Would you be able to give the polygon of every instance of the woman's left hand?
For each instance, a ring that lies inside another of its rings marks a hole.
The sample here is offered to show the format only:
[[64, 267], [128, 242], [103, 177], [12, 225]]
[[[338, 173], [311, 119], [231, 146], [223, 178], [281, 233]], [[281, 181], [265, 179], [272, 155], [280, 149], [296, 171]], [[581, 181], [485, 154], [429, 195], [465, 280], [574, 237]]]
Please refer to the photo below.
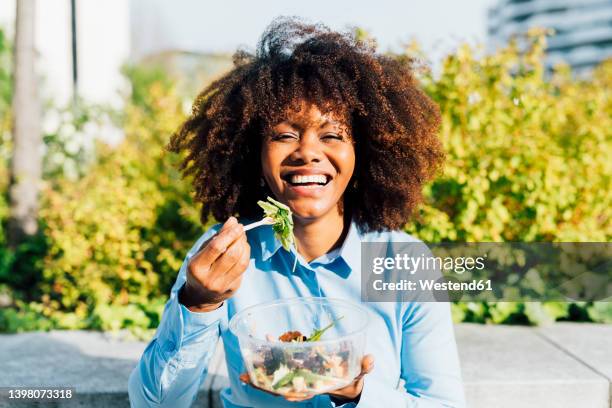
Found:
[[[368, 354], [369, 355], [364, 356], [361, 363], [361, 372], [350, 384], [342, 388], [329, 393], [327, 394], [343, 402], [348, 402], [353, 401], [360, 396], [363, 388], [364, 380], [364, 376], [369, 373], [370, 373], [374, 366], [374, 361], [373, 356]], [[306, 396], [296, 395], [285, 395], [284, 397], [289, 401], [295, 402], [309, 399], [315, 396], [314, 394]], [[241, 381], [261, 390], [277, 396], [279, 395], [263, 389], [251, 383], [247, 372], [240, 375]]]

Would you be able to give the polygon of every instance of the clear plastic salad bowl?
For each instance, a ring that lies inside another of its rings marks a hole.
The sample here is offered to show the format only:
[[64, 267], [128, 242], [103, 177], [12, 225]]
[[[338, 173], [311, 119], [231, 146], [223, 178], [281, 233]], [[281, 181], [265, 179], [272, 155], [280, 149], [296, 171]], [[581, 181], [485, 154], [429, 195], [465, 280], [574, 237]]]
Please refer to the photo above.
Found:
[[321, 298], [294, 298], [274, 301], [253, 306], [236, 314], [229, 323], [230, 330], [238, 338], [243, 359], [252, 384], [267, 391], [286, 396], [303, 397], [329, 392], [346, 386], [359, 374], [366, 341], [366, 328], [368, 324], [367, 310], [358, 304], [337, 299]]

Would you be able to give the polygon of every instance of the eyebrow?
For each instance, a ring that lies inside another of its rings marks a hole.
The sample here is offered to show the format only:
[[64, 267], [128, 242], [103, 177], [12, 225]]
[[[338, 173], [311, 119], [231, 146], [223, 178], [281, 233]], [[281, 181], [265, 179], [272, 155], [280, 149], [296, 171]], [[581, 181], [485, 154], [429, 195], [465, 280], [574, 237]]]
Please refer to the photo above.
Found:
[[[320, 123], [318, 128], [320, 129], [330, 124], [333, 125], [339, 126], [343, 125], [339, 122], [334, 120], [328, 119], [327, 119]], [[284, 122], [293, 128], [298, 129], [303, 129], [303, 123], [299, 123], [294, 121], [286, 121]]]
[[320, 124], [319, 129], [324, 127], [329, 124], [335, 125], [337, 126], [341, 126], [341, 123], [337, 121], [328, 119], [325, 120], [325, 121]]

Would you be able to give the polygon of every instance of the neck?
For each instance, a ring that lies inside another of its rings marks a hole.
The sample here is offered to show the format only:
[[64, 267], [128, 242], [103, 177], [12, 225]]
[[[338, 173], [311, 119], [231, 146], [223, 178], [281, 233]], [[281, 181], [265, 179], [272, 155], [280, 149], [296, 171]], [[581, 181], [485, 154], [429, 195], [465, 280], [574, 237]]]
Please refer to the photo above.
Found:
[[315, 219], [301, 219], [297, 217], [294, 218], [294, 234], [297, 245], [297, 250], [307, 262], [309, 262], [340, 246], [347, 234], [350, 223], [350, 219], [343, 216], [339, 210], [335, 210], [323, 216]]

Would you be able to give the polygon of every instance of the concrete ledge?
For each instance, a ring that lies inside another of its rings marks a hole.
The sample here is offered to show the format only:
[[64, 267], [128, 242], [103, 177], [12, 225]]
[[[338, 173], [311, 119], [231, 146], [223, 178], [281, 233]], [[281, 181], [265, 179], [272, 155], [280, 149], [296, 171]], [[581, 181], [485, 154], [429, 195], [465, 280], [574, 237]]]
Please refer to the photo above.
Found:
[[609, 406], [612, 407], [612, 325], [594, 325], [575, 323], [565, 323], [561, 325], [555, 325], [539, 329], [538, 333], [560, 349], [564, 351], [586, 365], [592, 370], [604, 377], [609, 381]]
[[[541, 329], [515, 326], [485, 326], [464, 324], [456, 326], [456, 333], [459, 349], [468, 406], [477, 408], [494, 407], [500, 408], [511, 407], [537, 408], [550, 407], [597, 407], [610, 408], [610, 384], [609, 380], [593, 370], [576, 356], [572, 356], [539, 334]], [[579, 325], [571, 328], [567, 334], [571, 337], [578, 334], [583, 326]], [[601, 337], [598, 341], [603, 343], [605, 339]]]
[[[549, 327], [539, 328], [508, 326], [456, 325], [456, 331], [468, 404], [474, 408], [507, 407], [553, 407], [558, 408], [573, 407], [611, 408], [612, 358], [610, 343], [612, 336], [612, 325], [601, 325], [570, 323], [560, 323]], [[36, 332], [13, 335], [0, 335], [0, 387], [19, 386], [70, 386], [76, 388], [76, 398], [56, 404], [14, 403], [0, 400], [0, 407], [118, 407], [129, 406], [127, 394], [127, 378], [147, 344], [141, 342], [121, 341], [108, 334], [82, 331], [56, 331], [47, 333]], [[221, 343], [211, 362], [210, 373], [203, 385], [194, 406], [220, 408], [219, 391], [227, 386], [227, 374]]]

